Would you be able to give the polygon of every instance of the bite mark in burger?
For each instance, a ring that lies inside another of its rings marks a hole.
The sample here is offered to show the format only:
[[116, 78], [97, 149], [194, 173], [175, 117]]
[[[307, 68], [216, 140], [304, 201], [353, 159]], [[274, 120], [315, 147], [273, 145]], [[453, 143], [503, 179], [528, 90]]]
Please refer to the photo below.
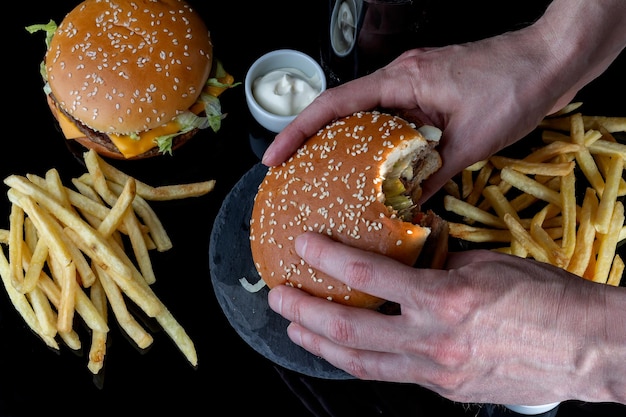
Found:
[[277, 167], [270, 167], [256, 194], [250, 221], [250, 244], [255, 267], [268, 287], [285, 284], [300, 288], [311, 294], [343, 304], [369, 308], [379, 308], [386, 300], [350, 288], [340, 281], [313, 268], [298, 256], [295, 250], [295, 237], [307, 231], [318, 232], [351, 246], [388, 256], [407, 265], [415, 265], [423, 249], [433, 241], [442, 255], [437, 257], [439, 262], [447, 252], [447, 245], [438, 242], [447, 242], [446, 223], [432, 212], [422, 213], [417, 202], [421, 194], [421, 183], [441, 167], [441, 158], [436, 149], [442, 132], [433, 126], [417, 126], [399, 117], [375, 111], [357, 113], [334, 121], [304, 143], [289, 160]]
[[185, 143], [201, 129], [211, 128], [215, 131], [219, 130], [223, 115], [218, 97], [224, 90], [237, 84], [214, 57], [210, 33], [200, 15], [185, 0], [85, 0], [67, 14], [58, 27], [53, 20], [44, 25], [33, 25], [26, 28], [31, 33], [42, 29], [47, 32], [46, 42], [47, 48], [41, 70], [49, 106], [67, 139], [74, 140], [106, 157], [121, 159], [138, 159], [169, 153]]

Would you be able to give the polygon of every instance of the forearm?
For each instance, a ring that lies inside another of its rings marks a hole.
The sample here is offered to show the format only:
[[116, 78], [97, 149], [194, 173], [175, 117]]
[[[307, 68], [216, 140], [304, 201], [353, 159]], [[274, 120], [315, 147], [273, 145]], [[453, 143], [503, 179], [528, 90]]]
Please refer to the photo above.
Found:
[[562, 95], [570, 91], [577, 91], [602, 73], [620, 53], [626, 45], [626, 0], [554, 0], [543, 15], [529, 30], [545, 44], [548, 56], [544, 57], [545, 66], [543, 75], [555, 94]]
[[579, 359], [577, 366], [578, 383], [573, 394], [575, 398], [596, 402], [602, 401], [615, 402], [626, 404], [626, 288], [604, 287], [600, 299], [604, 301], [604, 311], [598, 311], [591, 308], [587, 311], [586, 329], [580, 329], [587, 334], [584, 341], [581, 345]]

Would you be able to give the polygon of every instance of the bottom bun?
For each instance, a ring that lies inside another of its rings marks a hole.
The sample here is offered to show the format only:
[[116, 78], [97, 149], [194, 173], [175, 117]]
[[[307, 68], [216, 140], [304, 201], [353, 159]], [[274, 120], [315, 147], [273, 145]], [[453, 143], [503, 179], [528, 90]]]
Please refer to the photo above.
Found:
[[[426, 138], [412, 124], [401, 118], [377, 112], [359, 112], [331, 123], [302, 145], [291, 158], [280, 166], [270, 167], [256, 194], [250, 222], [250, 242], [253, 259], [260, 276], [270, 288], [283, 284], [294, 286], [316, 296], [347, 305], [376, 309], [387, 300], [351, 288], [334, 278], [314, 269], [297, 255], [294, 244], [296, 236], [307, 231], [317, 232], [354, 247], [385, 255], [411, 266], [415, 264], [431, 232], [431, 228], [402, 219], [397, 209], [389, 207], [383, 184], [388, 177], [395, 178], [406, 187], [413, 201], [417, 201], [421, 193], [420, 182], [441, 167], [441, 159], [435, 148], [440, 137]], [[413, 202], [414, 211], [420, 208]]]

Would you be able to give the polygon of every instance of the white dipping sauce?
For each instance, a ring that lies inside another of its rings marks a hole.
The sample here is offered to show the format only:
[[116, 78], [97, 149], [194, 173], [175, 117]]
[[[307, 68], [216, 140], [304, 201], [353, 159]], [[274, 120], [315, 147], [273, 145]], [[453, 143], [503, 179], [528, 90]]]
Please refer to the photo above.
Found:
[[296, 115], [312, 102], [321, 90], [321, 80], [308, 77], [299, 70], [292, 68], [284, 68], [272, 71], [254, 80], [252, 88], [253, 94], [258, 103], [268, 111], [277, 115], [286, 116]]

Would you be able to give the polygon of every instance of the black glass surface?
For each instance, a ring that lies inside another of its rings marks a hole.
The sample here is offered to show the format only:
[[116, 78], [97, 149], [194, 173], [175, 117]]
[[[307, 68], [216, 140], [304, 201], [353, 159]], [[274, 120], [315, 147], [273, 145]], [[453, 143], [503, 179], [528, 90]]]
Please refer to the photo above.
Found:
[[[260, 413], [295, 416], [403, 416], [476, 415], [478, 406], [454, 403], [418, 386], [339, 379], [327, 379], [303, 374], [276, 364], [253, 348], [237, 333], [222, 310], [213, 288], [208, 249], [223, 242], [211, 242], [214, 222], [225, 200], [243, 176], [259, 163], [259, 156], [272, 136], [250, 120], [241, 86], [226, 92], [220, 101], [227, 116], [218, 134], [204, 130], [171, 157], [129, 162], [113, 161], [117, 167], [152, 185], [215, 179], [216, 187], [210, 194], [198, 198], [152, 204], [174, 243], [171, 251], [152, 254], [157, 281], [152, 288], [195, 341], [199, 359], [198, 368], [191, 367], [165, 333], [156, 326], [150, 328], [155, 340], [148, 350], [139, 352], [112, 320], [104, 373], [94, 378], [87, 368], [88, 331], [79, 321], [76, 326], [85, 347], [77, 353], [62, 345], [58, 353], [49, 349], [32, 333], [12, 307], [4, 290], [0, 291], [0, 416], [80, 415], [107, 416], [114, 414], [163, 415], [171, 410], [177, 415], [252, 415]], [[42, 175], [51, 168], [57, 169], [65, 183], [86, 171], [81, 159], [82, 149], [68, 145], [59, 132], [45, 101], [39, 69], [45, 48], [43, 34], [29, 34], [23, 27], [53, 19], [58, 22], [79, 2], [64, 0], [51, 2], [16, 2], [12, 16], [5, 15], [4, 37], [4, 118], [0, 152], [0, 176], [31, 173]], [[329, 4], [324, 0], [303, 3], [284, 0], [239, 3], [195, 0], [189, 2], [200, 11], [211, 31], [215, 56], [242, 83], [248, 66], [260, 55], [276, 48], [300, 49], [319, 59]], [[518, 27], [535, 19], [545, 2], [521, 2], [516, 6], [499, 6], [495, 15], [489, 2], [430, 2], [419, 43], [434, 45], [475, 39]], [[610, 70], [579, 94], [588, 110], [607, 115], [624, 113], [626, 56], [622, 55]], [[612, 412], [625, 413], [622, 406], [568, 402], [561, 405], [558, 416], [602, 416]], [[8, 228], [10, 207], [5, 188], [0, 193], [0, 228]]]

